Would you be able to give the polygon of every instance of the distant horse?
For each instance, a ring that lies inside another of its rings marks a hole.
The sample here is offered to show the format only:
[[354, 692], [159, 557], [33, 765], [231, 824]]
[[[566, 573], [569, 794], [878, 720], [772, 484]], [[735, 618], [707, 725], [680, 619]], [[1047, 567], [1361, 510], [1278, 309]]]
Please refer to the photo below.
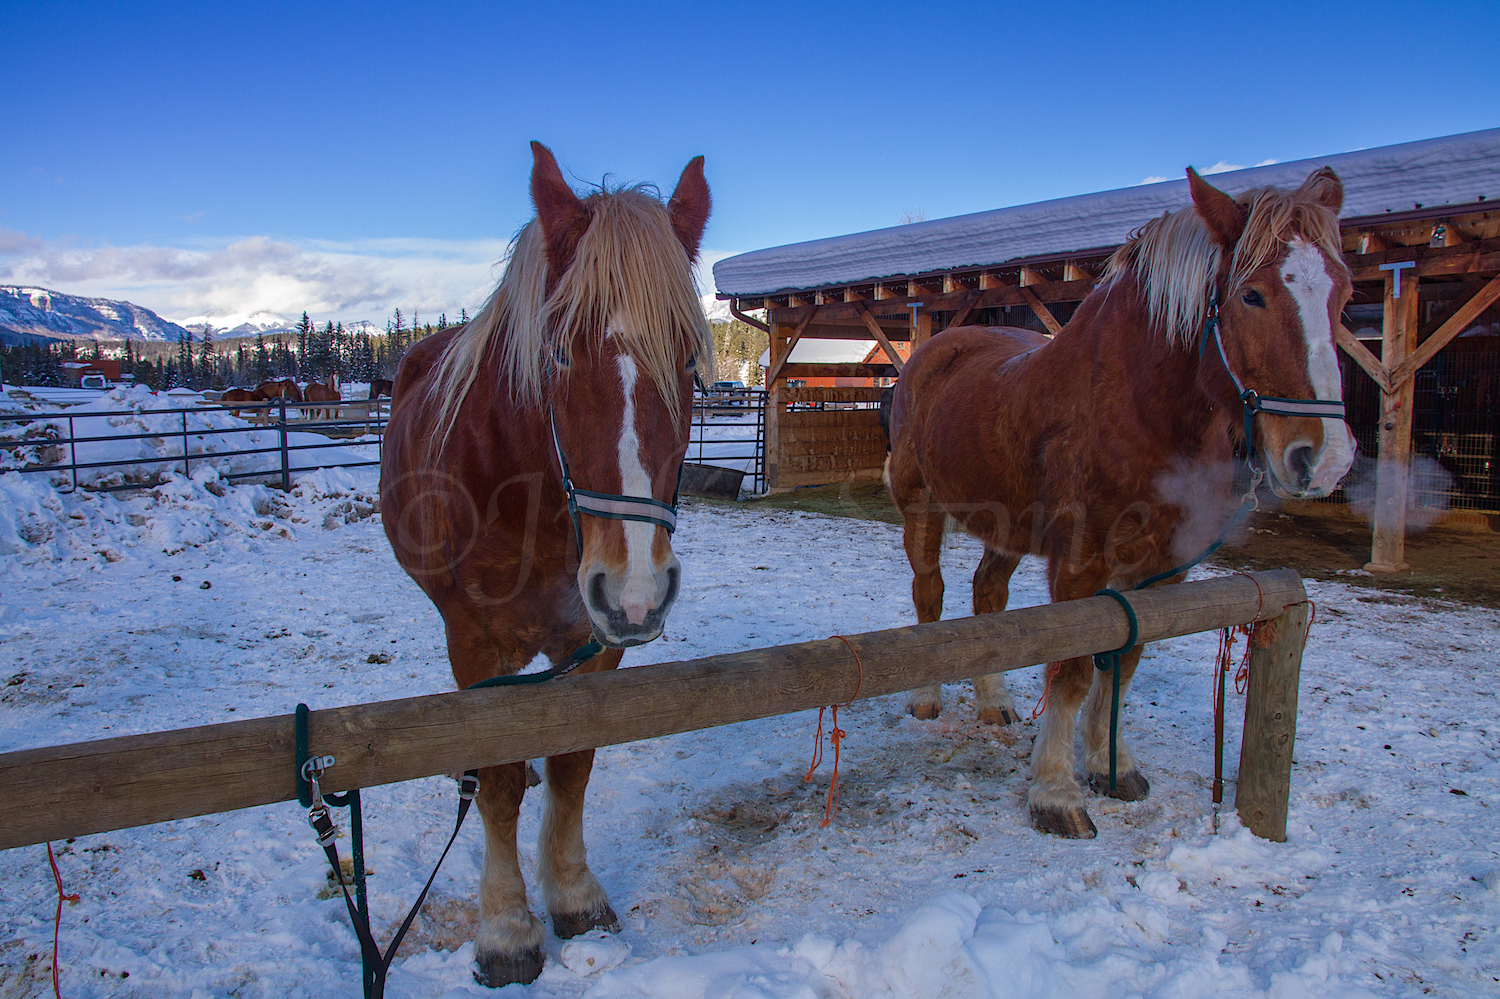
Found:
[[303, 394], [295, 380], [288, 378], [262, 381], [255, 390], [257, 396], [260, 400], [267, 401], [283, 398], [290, 402], [303, 402]]
[[386, 379], [373, 379], [370, 384], [368, 399], [372, 401], [376, 400], [383, 396], [388, 397], [392, 396], [393, 381]]
[[[1338, 177], [1325, 167], [1293, 193], [1266, 187], [1231, 198], [1188, 170], [1193, 205], [1153, 220], [1113, 255], [1103, 280], [1054, 339], [1024, 329], [965, 327], [946, 330], [915, 351], [895, 389], [888, 482], [901, 514], [918, 620], [938, 620], [944, 594], [938, 554], [948, 516], [985, 544], [973, 581], [974, 613], [1004, 610], [1010, 577], [1025, 553], [1047, 557], [1052, 600], [1084, 598], [1109, 585], [1126, 586], [1179, 566], [1209, 544], [1231, 516], [1235, 445], [1263, 402], [1255, 441], [1274, 489], [1285, 497], [1327, 496], [1351, 466], [1354, 440], [1342, 418], [1340, 373], [1331, 334], [1352, 287], [1341, 254], [1337, 215], [1344, 193]], [[1086, 775], [1096, 791], [1108, 789], [1110, 686], [1086, 656], [1052, 665], [1044, 718], [1032, 752], [1031, 823], [1040, 830], [1081, 839], [1096, 835], [1073, 771], [1074, 718], [1087, 693], [1083, 734]], [[1120, 741], [1114, 797], [1137, 801], [1150, 788]], [[975, 680], [979, 712], [1015, 716], [1003, 679], [998, 675]], [[941, 694], [935, 686], [914, 694], [908, 709], [922, 718], [937, 714]], [[1142, 652], [1139, 645], [1122, 657], [1122, 691], [1127, 687]]]
[[[381, 468], [381, 517], [397, 558], [442, 614], [452, 670], [459, 687], [520, 670], [541, 652], [557, 664], [593, 636], [607, 648], [582, 667], [586, 671], [615, 668], [624, 648], [659, 637], [678, 591], [680, 567], [671, 546], [676, 490], [689, 436], [695, 369], [711, 367], [711, 337], [693, 284], [692, 267], [711, 204], [700, 157], [689, 163], [667, 205], [645, 186], [575, 196], [547, 148], [535, 143], [531, 190], [537, 216], [518, 236], [502, 280], [479, 315], [463, 327], [443, 331], [414, 344], [399, 368]], [[492, 986], [531, 981], [542, 971], [544, 930], [528, 907], [514, 836], [528, 767], [520, 763], [481, 769], [478, 802], [487, 833], [475, 951], [478, 981]], [[537, 854], [541, 891], [558, 937], [619, 925], [603, 888], [586, 864], [581, 811], [595, 753], [591, 749], [546, 760], [547, 797]]]
[[[256, 390], [235, 387], [224, 391], [220, 398], [221, 403], [247, 403], [261, 401], [261, 397]], [[241, 412], [238, 408], [230, 411], [232, 416], [238, 418]]]
[[[309, 383], [303, 393], [304, 402], [338, 402], [342, 401], [338, 377], [335, 373], [329, 375], [324, 383], [313, 382]], [[309, 408], [304, 406], [303, 411], [307, 414], [309, 419], [319, 419], [332, 420], [338, 417], [338, 407]]]

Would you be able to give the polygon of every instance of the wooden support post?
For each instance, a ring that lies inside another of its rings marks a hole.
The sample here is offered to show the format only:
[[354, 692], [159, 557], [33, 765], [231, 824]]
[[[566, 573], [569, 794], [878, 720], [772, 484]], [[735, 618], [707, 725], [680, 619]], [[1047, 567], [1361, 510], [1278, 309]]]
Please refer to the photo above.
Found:
[[774, 374], [774, 378], [768, 376], [766, 384], [765, 446], [764, 463], [767, 488], [775, 488], [778, 483], [780, 448], [780, 427], [784, 404], [785, 385], [783, 375], [791, 350], [790, 341], [795, 328], [773, 312], [768, 310], [768, 319], [771, 319], [769, 368], [767, 374]]
[[913, 329], [911, 337], [910, 349], [912, 353], [933, 335], [933, 319], [931, 314], [925, 310], [915, 310]]
[[766, 381], [768, 386], [778, 380], [786, 363], [817, 311], [817, 305], [808, 304], [804, 306], [804, 313], [786, 342], [783, 351], [768, 370]]
[[[1291, 605], [1252, 635], [1245, 714], [1235, 806], [1243, 824], [1259, 837], [1285, 843], [1297, 715], [1300, 669], [1309, 620], [1310, 605], [1305, 602]], [[1269, 634], [1272, 640], [1263, 648], [1257, 646], [1254, 638]]]
[[[1371, 559], [1364, 568], [1370, 572], [1392, 573], [1402, 571], [1410, 566], [1403, 560], [1412, 438], [1414, 378], [1409, 377], [1382, 388], [1374, 520]], [[1415, 276], [1398, 274], [1388, 276], [1384, 304], [1382, 366], [1388, 374], [1397, 370], [1415, 345], [1418, 325], [1419, 281]]]

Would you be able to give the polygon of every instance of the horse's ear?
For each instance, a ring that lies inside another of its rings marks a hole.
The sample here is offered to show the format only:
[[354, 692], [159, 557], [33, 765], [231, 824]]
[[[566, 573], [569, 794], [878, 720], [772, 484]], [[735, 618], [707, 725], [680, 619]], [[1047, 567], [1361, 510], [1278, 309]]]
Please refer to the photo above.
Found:
[[588, 226], [588, 211], [564, 179], [553, 155], [547, 147], [534, 140], [531, 144], [534, 160], [531, 182], [531, 193], [546, 243], [548, 262], [554, 274], [561, 274], [571, 263], [578, 244]]
[[690, 262], [696, 260], [699, 246], [711, 209], [711, 197], [703, 172], [704, 156], [697, 156], [687, 164], [669, 201], [668, 207], [675, 233], [686, 251]]
[[1336, 217], [1342, 208], [1344, 192], [1341, 180], [1331, 168], [1324, 166], [1313, 172], [1301, 186], [1297, 194], [1329, 209]]
[[1191, 194], [1197, 213], [1220, 244], [1227, 250], [1232, 251], [1242, 234], [1247, 218], [1245, 210], [1229, 195], [1207, 183], [1195, 170], [1189, 167], [1187, 173]]

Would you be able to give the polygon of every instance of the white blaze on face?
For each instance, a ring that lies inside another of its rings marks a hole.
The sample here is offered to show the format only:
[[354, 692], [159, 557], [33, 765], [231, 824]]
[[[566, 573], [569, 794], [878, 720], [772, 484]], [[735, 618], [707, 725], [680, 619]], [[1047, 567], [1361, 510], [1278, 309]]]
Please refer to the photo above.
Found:
[[[1342, 401], [1342, 381], [1333, 341], [1329, 301], [1334, 285], [1321, 250], [1301, 238], [1289, 242], [1289, 251], [1281, 269], [1282, 280], [1298, 307], [1307, 349], [1307, 370], [1316, 399]], [[1324, 446], [1316, 458], [1311, 485], [1315, 491], [1330, 492], [1353, 462], [1353, 453], [1349, 432], [1343, 420], [1323, 418]]]
[[[620, 606], [632, 624], [641, 624], [645, 615], [654, 605], [657, 597], [657, 585], [651, 562], [651, 549], [657, 525], [638, 521], [625, 520], [620, 522], [624, 531], [627, 553], [627, 575], [620, 597]], [[651, 478], [641, 462], [639, 434], [636, 427], [635, 396], [639, 368], [632, 357], [621, 353], [616, 358], [622, 381], [623, 407], [618, 453], [621, 476], [621, 495], [651, 499], [653, 495]]]

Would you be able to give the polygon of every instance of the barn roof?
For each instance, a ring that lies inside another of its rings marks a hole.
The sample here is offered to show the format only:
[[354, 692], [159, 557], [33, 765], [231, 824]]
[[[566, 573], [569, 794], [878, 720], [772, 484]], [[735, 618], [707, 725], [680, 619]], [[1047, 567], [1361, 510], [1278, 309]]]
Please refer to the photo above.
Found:
[[[1021, 259], [1100, 250], [1123, 243], [1134, 229], [1162, 213], [1185, 206], [1191, 200], [1185, 178], [758, 250], [721, 260], [712, 269], [720, 297], [764, 295], [917, 274], [1000, 265]], [[1500, 128], [1215, 174], [1211, 182], [1232, 193], [1267, 185], [1296, 187], [1318, 166], [1331, 166], [1345, 183], [1344, 219], [1359, 218], [1440, 206], [1500, 200]]]

